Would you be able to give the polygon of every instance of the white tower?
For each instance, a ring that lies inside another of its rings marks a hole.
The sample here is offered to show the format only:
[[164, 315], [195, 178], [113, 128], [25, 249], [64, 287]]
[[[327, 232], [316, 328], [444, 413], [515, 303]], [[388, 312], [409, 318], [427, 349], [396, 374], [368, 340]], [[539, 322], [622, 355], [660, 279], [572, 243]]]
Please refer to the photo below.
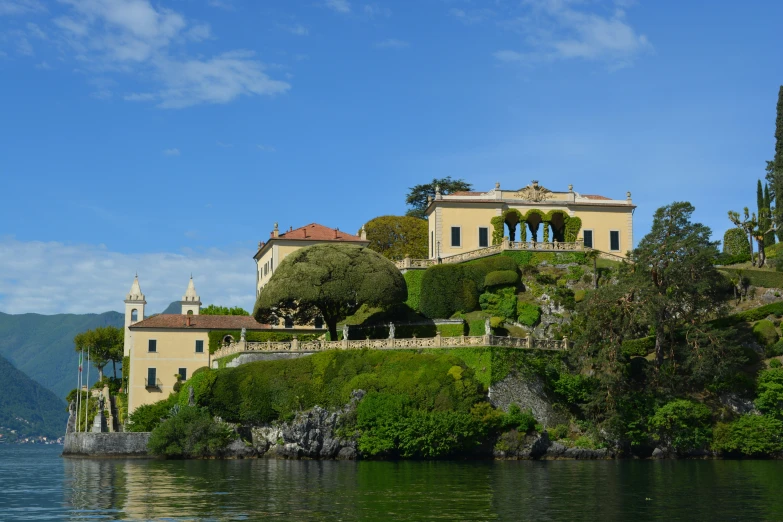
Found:
[[201, 304], [200, 297], [197, 295], [192, 276], [192, 274], [185, 294], [182, 299], [182, 315], [199, 315]]
[[129, 326], [144, 319], [144, 309], [146, 304], [145, 296], [141, 291], [137, 274], [132, 284], [130, 291], [126, 296], [125, 301], [125, 325], [124, 348], [124, 356], [129, 356], [132, 345], [132, 335], [129, 329]]

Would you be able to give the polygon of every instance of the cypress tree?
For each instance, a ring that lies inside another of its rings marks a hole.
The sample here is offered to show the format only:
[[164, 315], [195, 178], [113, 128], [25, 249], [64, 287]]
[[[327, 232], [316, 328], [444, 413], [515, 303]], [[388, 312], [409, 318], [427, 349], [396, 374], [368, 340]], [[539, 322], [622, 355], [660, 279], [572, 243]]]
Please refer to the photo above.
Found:
[[[764, 206], [767, 211], [767, 216], [769, 216], [766, 223], [767, 229], [771, 223], [772, 211], [772, 198], [769, 184], [764, 184]], [[765, 240], [766, 246], [770, 246], [776, 244], [776, 237], [774, 232], [771, 232], [766, 235]]]
[[762, 183], [760, 179], [757, 182], [757, 214], [760, 219], [763, 214], [763, 210], [766, 208], [764, 202], [764, 196]]
[[[777, 112], [775, 138], [776, 142], [775, 147], [775, 155], [772, 164], [773, 183], [772, 190], [776, 196], [783, 194], [783, 84], [779, 90], [779, 94], [777, 106]], [[777, 236], [779, 240], [783, 240], [783, 205], [776, 205], [774, 218], [778, 227]]]

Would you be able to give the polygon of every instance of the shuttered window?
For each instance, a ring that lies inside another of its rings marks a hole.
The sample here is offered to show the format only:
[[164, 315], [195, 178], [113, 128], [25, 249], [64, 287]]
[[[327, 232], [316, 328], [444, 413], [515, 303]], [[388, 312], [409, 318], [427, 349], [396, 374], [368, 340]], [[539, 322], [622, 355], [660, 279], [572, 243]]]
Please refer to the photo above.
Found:
[[195, 343], [195, 352], [198, 353], [203, 353], [204, 351], [204, 341], [202, 340], [196, 340]]
[[593, 248], [593, 231], [591, 230], [585, 230], [584, 233], [584, 247]]
[[619, 231], [610, 231], [610, 250], [613, 251], [619, 251], [620, 249], [620, 240]]
[[484, 227], [481, 227], [478, 229], [479, 233], [479, 245], [477, 245], [481, 248], [490, 246], [489, 245], [488, 236], [488, 228]]
[[461, 247], [461, 231], [460, 227], [451, 227], [451, 247]]
[[151, 352], [157, 352], [157, 341], [151, 338], [148, 342], [148, 351]]

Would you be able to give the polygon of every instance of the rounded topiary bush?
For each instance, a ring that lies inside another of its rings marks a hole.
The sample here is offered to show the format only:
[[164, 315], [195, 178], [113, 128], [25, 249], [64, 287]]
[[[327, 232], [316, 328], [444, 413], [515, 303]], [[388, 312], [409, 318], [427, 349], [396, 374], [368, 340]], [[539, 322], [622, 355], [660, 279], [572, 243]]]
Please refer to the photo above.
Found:
[[744, 231], [737, 228], [733, 228], [726, 231], [724, 235], [723, 246], [723, 252], [732, 256], [745, 255], [750, 255], [750, 247], [747, 236]]
[[484, 286], [488, 288], [492, 287], [510, 285], [516, 285], [519, 281], [519, 274], [514, 270], [501, 270], [497, 271], [494, 271], [487, 274], [484, 280]]
[[779, 336], [772, 322], [765, 319], [757, 322], [753, 328], [753, 332], [759, 342], [765, 346], [773, 346], [779, 340]]

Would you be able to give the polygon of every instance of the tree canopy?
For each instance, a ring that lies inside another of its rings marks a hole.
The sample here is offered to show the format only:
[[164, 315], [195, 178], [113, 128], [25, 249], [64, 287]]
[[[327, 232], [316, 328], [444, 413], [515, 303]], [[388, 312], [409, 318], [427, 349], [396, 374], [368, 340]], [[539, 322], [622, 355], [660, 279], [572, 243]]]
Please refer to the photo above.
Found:
[[320, 315], [328, 327], [332, 339], [337, 339], [337, 322], [356, 312], [364, 304], [379, 307], [390, 306], [404, 302], [407, 298], [407, 288], [404, 278], [394, 264], [376, 252], [367, 248], [346, 244], [319, 244], [295, 251], [282, 261], [268, 283], [261, 291], [255, 305], [253, 315], [259, 322], [269, 322], [284, 317], [288, 317], [298, 324], [307, 323]]
[[443, 178], [435, 178], [429, 183], [416, 185], [410, 188], [405, 201], [409, 208], [405, 215], [424, 219], [427, 206], [427, 197], [435, 198], [436, 187], [440, 187], [441, 194], [445, 195], [461, 191], [468, 191], [472, 190], [472, 185], [461, 179], [457, 180], [453, 180], [450, 176]]
[[202, 315], [221, 315], [244, 316], [248, 316], [251, 314], [240, 307], [231, 307], [231, 308], [214, 304], [210, 304], [210, 305], [201, 309], [199, 313]]
[[427, 237], [428, 227], [426, 221], [410, 216], [379, 216], [366, 223], [364, 227], [369, 241], [369, 248], [392, 260], [400, 260], [407, 256], [418, 259], [427, 258], [427, 250], [428, 244]]
[[77, 334], [74, 339], [75, 349], [78, 352], [85, 351], [85, 359], [89, 349], [90, 360], [100, 373], [102, 379], [103, 369], [109, 361], [113, 363], [113, 371], [115, 379], [116, 377], [116, 363], [122, 361], [124, 350], [124, 333], [122, 329], [112, 326], [99, 327]]

